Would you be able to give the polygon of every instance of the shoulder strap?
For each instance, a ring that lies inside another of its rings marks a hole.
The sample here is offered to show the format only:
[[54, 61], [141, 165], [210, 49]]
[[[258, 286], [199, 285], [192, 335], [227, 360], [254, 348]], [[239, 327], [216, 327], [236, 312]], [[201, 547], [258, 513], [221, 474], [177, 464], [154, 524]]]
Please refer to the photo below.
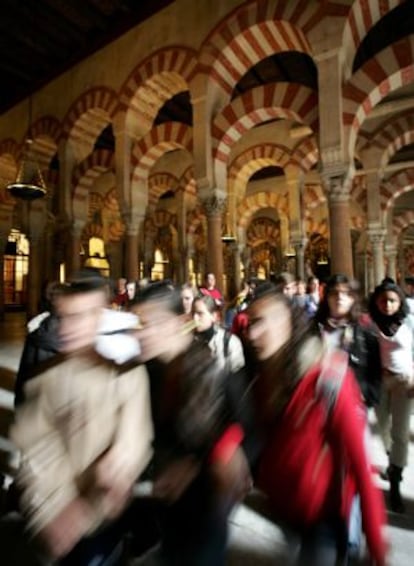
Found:
[[327, 418], [329, 418], [333, 411], [340, 391], [345, 377], [348, 365], [348, 354], [340, 349], [332, 352], [325, 354], [322, 363], [321, 371], [316, 384], [316, 398], [322, 398], [326, 406]]

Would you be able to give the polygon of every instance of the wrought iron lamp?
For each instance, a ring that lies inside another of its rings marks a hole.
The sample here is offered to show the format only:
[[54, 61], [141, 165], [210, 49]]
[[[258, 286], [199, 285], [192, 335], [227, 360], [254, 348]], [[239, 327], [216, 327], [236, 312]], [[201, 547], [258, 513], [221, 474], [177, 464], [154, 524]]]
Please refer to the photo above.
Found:
[[236, 237], [235, 236], [229, 227], [229, 223], [228, 218], [229, 218], [229, 214], [230, 213], [226, 212], [226, 221], [224, 234], [221, 237], [221, 241], [226, 244], [234, 243], [236, 241]]
[[47, 193], [47, 188], [38, 163], [32, 147], [33, 143], [30, 130], [31, 128], [31, 97], [29, 97], [29, 120], [28, 137], [25, 142], [25, 146], [23, 151], [16, 178], [14, 182], [8, 184], [6, 188], [10, 193], [14, 197], [22, 200], [29, 201], [35, 200], [44, 197]]

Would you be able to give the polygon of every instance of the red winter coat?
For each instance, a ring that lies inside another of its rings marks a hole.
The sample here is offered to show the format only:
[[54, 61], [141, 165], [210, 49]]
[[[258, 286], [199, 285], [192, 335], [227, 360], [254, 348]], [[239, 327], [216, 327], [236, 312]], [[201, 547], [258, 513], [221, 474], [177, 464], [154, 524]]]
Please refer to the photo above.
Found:
[[[321, 368], [317, 367], [309, 371], [299, 383], [285, 409], [268, 430], [267, 442], [259, 466], [258, 485], [268, 495], [277, 517], [300, 529], [334, 517], [341, 517], [347, 521], [353, 496], [357, 491], [360, 495], [364, 530], [371, 553], [377, 564], [383, 564], [386, 550], [381, 528], [385, 523], [385, 509], [382, 495], [374, 484], [364, 442], [365, 414], [362, 406], [358, 386], [350, 370], [346, 375], [332, 410], [327, 418], [327, 401], [315, 389]], [[259, 379], [256, 383], [258, 401], [267, 399], [266, 382]]]

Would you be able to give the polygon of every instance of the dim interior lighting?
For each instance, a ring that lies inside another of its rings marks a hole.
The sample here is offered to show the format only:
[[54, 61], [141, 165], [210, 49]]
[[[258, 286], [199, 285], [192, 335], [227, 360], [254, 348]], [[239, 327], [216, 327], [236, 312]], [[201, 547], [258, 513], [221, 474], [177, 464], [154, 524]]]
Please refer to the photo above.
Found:
[[32, 106], [32, 99], [30, 95], [28, 103], [29, 103], [28, 118], [28, 136], [25, 142], [24, 148], [15, 181], [5, 186], [10, 193], [15, 198], [27, 201], [32, 201], [44, 197], [47, 193], [47, 188], [33, 150], [33, 140], [31, 136]]
[[30, 150], [33, 143], [31, 139], [27, 139], [25, 144], [25, 148], [19, 167], [15, 181], [7, 185], [6, 188], [13, 197], [24, 200], [35, 200], [44, 197], [47, 192], [46, 186], [38, 164]]

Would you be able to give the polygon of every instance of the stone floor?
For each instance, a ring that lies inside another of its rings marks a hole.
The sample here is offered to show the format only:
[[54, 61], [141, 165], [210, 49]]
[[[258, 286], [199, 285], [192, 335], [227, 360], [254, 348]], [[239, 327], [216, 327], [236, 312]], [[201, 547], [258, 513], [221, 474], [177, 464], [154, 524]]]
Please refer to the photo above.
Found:
[[[241, 505], [234, 513], [231, 519], [228, 566], [287, 566], [291, 563], [292, 551], [292, 544], [278, 527], [254, 510], [254, 506]], [[414, 557], [414, 415], [412, 421], [412, 441], [410, 447], [409, 465], [405, 472], [402, 490], [408, 509], [403, 516], [389, 512], [387, 530], [391, 543], [390, 566], [412, 566]], [[16, 371], [25, 332], [25, 319], [23, 313], [8, 313], [5, 321], [0, 323], [0, 373]], [[0, 522], [0, 565], [5, 566], [29, 566], [23, 550], [23, 544], [17, 542], [21, 533], [11, 517], [8, 522]], [[372, 434], [370, 445], [373, 463], [379, 466], [386, 466], [386, 460], [380, 440], [375, 432], [375, 416], [370, 415]], [[0, 406], [12, 406], [12, 393], [0, 390]], [[378, 479], [379, 485], [386, 495], [388, 484]], [[139, 562], [148, 566], [151, 560]]]

